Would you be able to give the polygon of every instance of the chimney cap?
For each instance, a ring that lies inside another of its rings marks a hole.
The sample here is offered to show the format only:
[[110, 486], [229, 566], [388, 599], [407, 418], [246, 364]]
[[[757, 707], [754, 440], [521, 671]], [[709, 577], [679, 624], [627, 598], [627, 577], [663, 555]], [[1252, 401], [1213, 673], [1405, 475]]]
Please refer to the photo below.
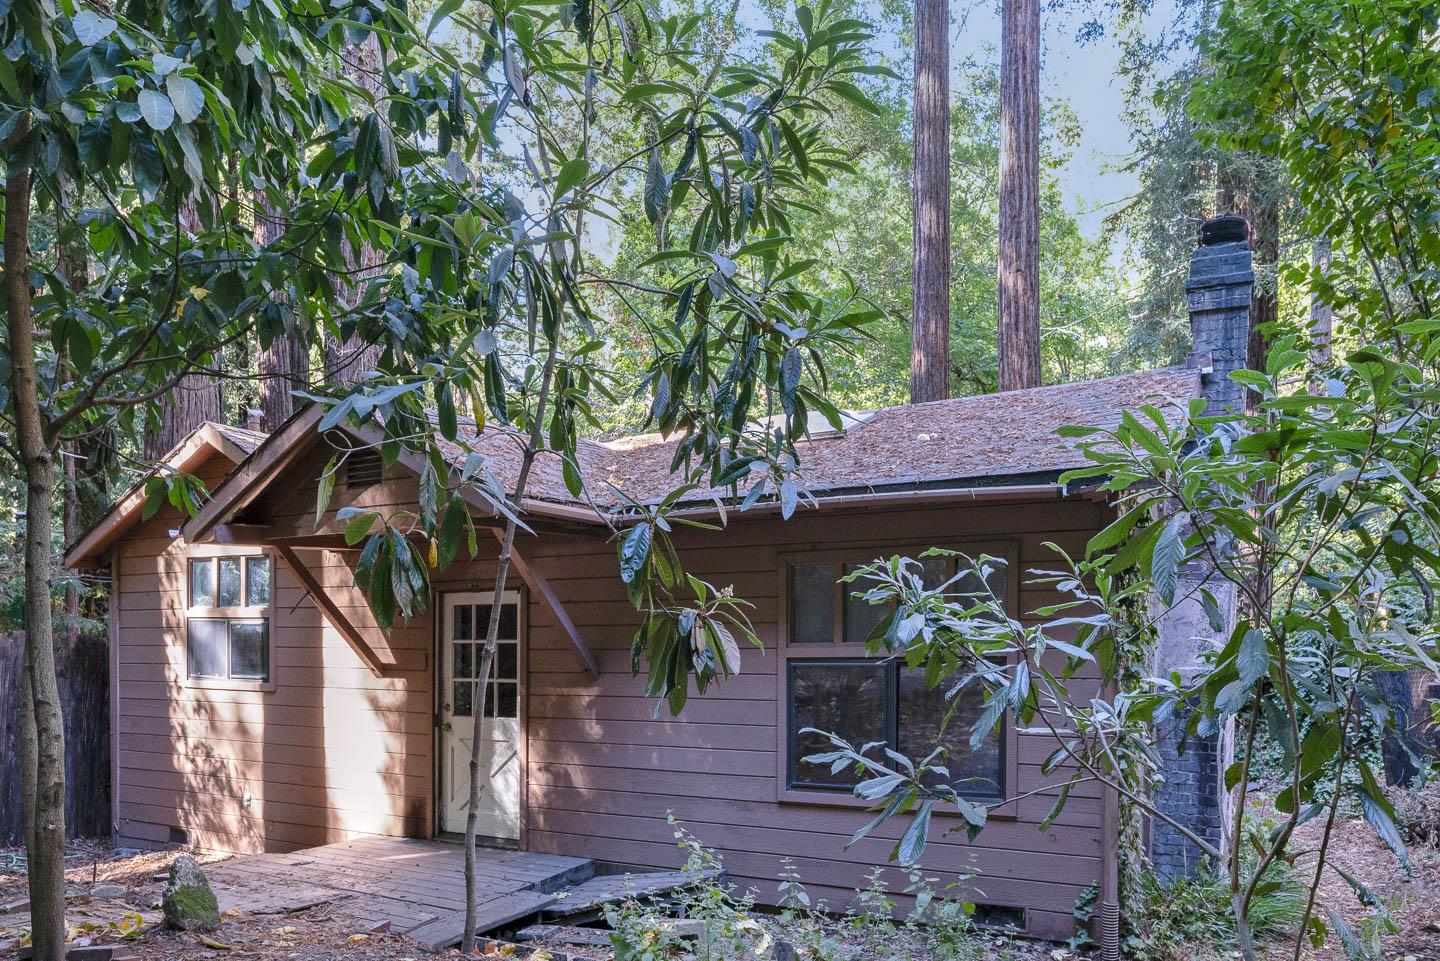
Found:
[[1199, 245], [1203, 247], [1213, 246], [1217, 244], [1248, 241], [1249, 237], [1249, 226], [1245, 218], [1237, 214], [1224, 214], [1209, 219], [1200, 224]]

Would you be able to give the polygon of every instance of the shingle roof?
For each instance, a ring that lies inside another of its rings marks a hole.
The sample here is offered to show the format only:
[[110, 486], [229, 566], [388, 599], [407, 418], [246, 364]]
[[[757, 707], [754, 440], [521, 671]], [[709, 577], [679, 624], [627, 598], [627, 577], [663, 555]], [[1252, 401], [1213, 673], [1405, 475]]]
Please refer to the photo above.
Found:
[[227, 425], [215, 422], [205, 422], [210, 426], [248, 454], [253, 453], [268, 436], [265, 432], [256, 431], [242, 427]]
[[[1198, 372], [1177, 366], [1104, 379], [880, 409], [847, 430], [804, 440], [797, 446], [805, 487], [811, 492], [889, 489], [1059, 472], [1087, 463], [1074, 442], [1057, 436], [1058, 428], [1072, 424], [1115, 426], [1123, 412], [1148, 403], [1185, 402], [1197, 395]], [[662, 498], [672, 485], [669, 469], [676, 442], [653, 437], [607, 445], [587, 471], [592, 483], [604, 478], [641, 501]]]
[[[844, 432], [829, 432], [800, 441], [798, 449], [804, 486], [812, 494], [945, 486], [982, 486], [1000, 479], [1053, 475], [1086, 463], [1073, 441], [1057, 436], [1059, 427], [1074, 424], [1115, 427], [1123, 412], [1148, 404], [1185, 403], [1198, 393], [1198, 372], [1180, 366], [1087, 381], [862, 412]], [[582, 439], [578, 453], [589, 496], [598, 507], [616, 509], [623, 503], [607, 485], [614, 485], [641, 502], [662, 499], [676, 483], [669, 469], [680, 438], [643, 435], [605, 443]], [[463, 465], [467, 445], [485, 456], [485, 464], [504, 488], [511, 489], [519, 472], [524, 435], [513, 428], [490, 425], [479, 438], [472, 425], [461, 424], [463, 445], [440, 441], [444, 455], [458, 468]], [[584, 503], [565, 488], [560, 457], [547, 451], [536, 460], [528, 486], [527, 499], [575, 505]], [[215, 425], [237, 444], [252, 452], [266, 435], [238, 428]], [[694, 500], [729, 492], [698, 490]], [[1169, 408], [1177, 418], [1181, 409]]]

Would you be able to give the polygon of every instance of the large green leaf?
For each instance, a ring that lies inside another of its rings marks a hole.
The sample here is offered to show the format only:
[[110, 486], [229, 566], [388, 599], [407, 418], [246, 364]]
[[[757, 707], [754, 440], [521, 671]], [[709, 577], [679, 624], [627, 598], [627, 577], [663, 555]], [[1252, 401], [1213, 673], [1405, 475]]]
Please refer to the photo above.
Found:
[[166, 79], [166, 89], [175, 114], [182, 123], [191, 123], [199, 117], [205, 107], [205, 97], [200, 85], [194, 80], [173, 72]]
[[137, 101], [142, 117], [151, 128], [157, 131], [166, 131], [175, 119], [175, 109], [166, 94], [157, 90], [147, 88], [140, 91]]

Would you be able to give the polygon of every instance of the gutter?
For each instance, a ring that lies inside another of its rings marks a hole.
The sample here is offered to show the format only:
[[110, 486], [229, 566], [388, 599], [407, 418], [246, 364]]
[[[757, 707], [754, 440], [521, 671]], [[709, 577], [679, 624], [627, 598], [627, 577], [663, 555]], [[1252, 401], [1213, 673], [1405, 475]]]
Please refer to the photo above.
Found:
[[[868, 493], [849, 493], [832, 496], [817, 495], [814, 501], [801, 505], [817, 511], [839, 510], [857, 507], [881, 507], [951, 501], [978, 502], [1053, 500], [1057, 501], [1074, 498], [1076, 493], [1057, 483], [1041, 483], [983, 487], [941, 488], [924, 490], [880, 491]], [[747, 518], [780, 513], [780, 504], [772, 499], [767, 499], [742, 512], [735, 504], [723, 511], [730, 518]], [[719, 517], [723, 512], [713, 502], [705, 502], [694, 507], [675, 509], [667, 516], [687, 518]], [[641, 516], [634, 514], [615, 517], [617, 525], [628, 525], [643, 520]]]

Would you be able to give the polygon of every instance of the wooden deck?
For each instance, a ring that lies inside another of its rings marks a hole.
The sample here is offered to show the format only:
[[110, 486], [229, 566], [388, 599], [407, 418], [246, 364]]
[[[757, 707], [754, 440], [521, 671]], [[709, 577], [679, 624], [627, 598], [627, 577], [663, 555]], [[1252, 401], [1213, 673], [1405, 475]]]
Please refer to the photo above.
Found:
[[[205, 869], [223, 910], [235, 908], [251, 913], [299, 911], [319, 903], [336, 902], [344, 912], [371, 924], [390, 923], [392, 931], [411, 935], [423, 946], [438, 950], [457, 942], [463, 925], [464, 897], [463, 848], [456, 844], [420, 840], [373, 837], [286, 853], [236, 857]], [[495, 927], [535, 913], [552, 900], [548, 895], [577, 885], [595, 875], [591, 860], [546, 854], [482, 848], [477, 851], [482, 923]]]
[[[369, 926], [389, 923], [391, 931], [411, 937], [423, 948], [438, 952], [460, 942], [464, 921], [463, 847], [453, 843], [385, 837], [370, 837], [287, 853], [241, 856], [205, 867], [222, 911], [235, 908], [248, 913], [291, 913], [325, 903]], [[548, 854], [483, 848], [476, 850], [479, 899], [477, 934], [538, 919], [598, 917], [604, 904], [628, 898], [665, 898], [701, 877], [682, 871], [597, 876], [592, 860]]]

